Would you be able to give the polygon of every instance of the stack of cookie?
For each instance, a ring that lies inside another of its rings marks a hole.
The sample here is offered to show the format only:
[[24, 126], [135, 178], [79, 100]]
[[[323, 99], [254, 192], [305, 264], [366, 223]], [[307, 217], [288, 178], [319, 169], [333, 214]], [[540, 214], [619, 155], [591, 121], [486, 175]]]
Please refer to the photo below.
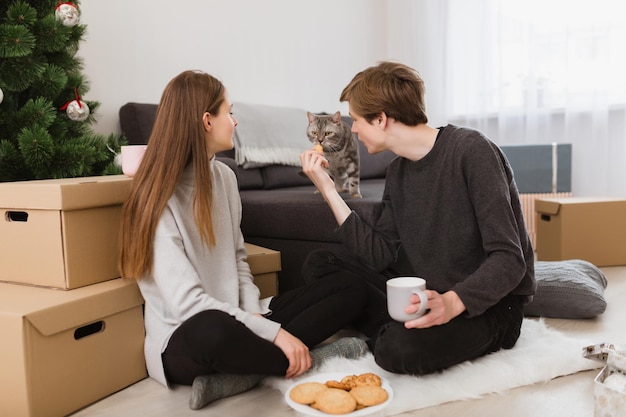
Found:
[[388, 393], [382, 386], [382, 379], [374, 373], [365, 373], [358, 375], [349, 375], [341, 379], [341, 381], [331, 380], [324, 382], [306, 382], [296, 385], [289, 393], [290, 399], [299, 404], [307, 405], [325, 413], [336, 415], [349, 413], [364, 408], [384, 403], [389, 397]]

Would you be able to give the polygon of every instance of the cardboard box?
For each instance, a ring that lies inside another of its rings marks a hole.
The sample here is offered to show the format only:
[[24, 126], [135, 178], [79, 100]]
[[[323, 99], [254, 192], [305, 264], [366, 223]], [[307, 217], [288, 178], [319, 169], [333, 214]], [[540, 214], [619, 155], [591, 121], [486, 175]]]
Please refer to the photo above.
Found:
[[591, 198], [573, 197], [554, 199], [539, 199], [535, 200], [537, 215], [537, 259], [541, 261], [554, 261], [570, 259], [582, 259], [590, 262], [598, 266], [626, 265], [626, 200], [614, 198]]
[[143, 301], [136, 282], [119, 278], [69, 291], [42, 288], [34, 286], [5, 283], [0, 284], [0, 327], [2, 334], [0, 349], [0, 416], [65, 416], [147, 377], [143, 350], [144, 334], [142, 307]]
[[248, 255], [247, 261], [249, 265], [254, 278], [255, 283], [259, 288], [261, 292], [261, 298], [276, 295], [278, 294], [278, 281], [276, 272], [281, 271], [281, 263], [280, 252], [270, 249], [248, 243], [245, 243], [246, 250]]
[[266, 298], [272, 296], [278, 295], [278, 278], [277, 273], [265, 273], [261, 274], [253, 275], [254, 282], [260, 291], [260, 299]]
[[513, 170], [515, 180], [520, 196], [526, 227], [534, 249], [537, 245], [536, 235], [535, 202], [536, 198], [554, 198], [571, 197], [572, 144], [550, 144], [520, 145], [502, 145], [501, 148], [508, 160]]
[[535, 201], [536, 199], [557, 198], [567, 198], [572, 196], [572, 192], [564, 192], [560, 193], [521, 193], [519, 194], [526, 227], [528, 233], [533, 247], [535, 250], [537, 244], [536, 235], [536, 216]]
[[572, 144], [553, 144], [521, 145], [505, 145], [501, 146], [513, 170], [516, 184], [520, 193], [556, 193], [571, 192]]
[[129, 194], [132, 180], [124, 175], [13, 182], [0, 184], [0, 252], [4, 258], [0, 266], [0, 281], [21, 283], [65, 289], [72, 289], [120, 277], [117, 266], [118, 238], [121, 206]]

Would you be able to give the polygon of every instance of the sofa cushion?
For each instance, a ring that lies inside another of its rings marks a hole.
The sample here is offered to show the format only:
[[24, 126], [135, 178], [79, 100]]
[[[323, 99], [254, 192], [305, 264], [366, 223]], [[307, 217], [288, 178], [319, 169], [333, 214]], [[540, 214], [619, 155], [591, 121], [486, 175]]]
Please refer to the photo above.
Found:
[[606, 302], [604, 296], [604, 291], [607, 285], [606, 278], [600, 269], [587, 261], [575, 259], [563, 261], [535, 261], [535, 275], [537, 283], [537, 291], [532, 302], [525, 306], [524, 312], [528, 316], [577, 319], [594, 317], [604, 312], [606, 308]]
[[[270, 237], [278, 239], [292, 239], [305, 241], [338, 242], [337, 237], [333, 234], [337, 224], [331, 211], [321, 194], [316, 193], [314, 185], [273, 189], [269, 195], [267, 190], [248, 190], [240, 192], [243, 208], [241, 228], [245, 237]], [[346, 203], [364, 219], [369, 222], [378, 217], [381, 207], [381, 198], [384, 186], [384, 179], [373, 179], [365, 182], [361, 189], [363, 199], [357, 199], [345, 198]]]
[[396, 156], [395, 154], [390, 151], [386, 151], [375, 154], [369, 154], [364, 144], [359, 140], [360, 177], [360, 179], [381, 178], [385, 178], [388, 165]]
[[301, 174], [301, 167], [282, 165], [272, 165], [261, 168], [263, 178], [263, 182], [265, 189], [270, 189], [308, 185], [312, 185], [312, 182], [305, 175]]
[[263, 188], [263, 179], [260, 169], [255, 169], [245, 170], [238, 166], [233, 158], [224, 156], [220, 153], [216, 155], [217, 159], [229, 166], [235, 173], [237, 178], [238, 186], [240, 190], [254, 189]]
[[157, 104], [128, 102], [119, 109], [119, 116], [122, 133], [126, 138], [130, 145], [143, 145], [147, 144], [151, 133], [157, 109]]
[[[239, 165], [236, 170], [238, 180], [239, 190], [257, 189], [265, 187], [264, 186], [263, 174], [261, 169], [242, 169]], [[232, 160], [235, 164], [236, 166], [236, 161]]]

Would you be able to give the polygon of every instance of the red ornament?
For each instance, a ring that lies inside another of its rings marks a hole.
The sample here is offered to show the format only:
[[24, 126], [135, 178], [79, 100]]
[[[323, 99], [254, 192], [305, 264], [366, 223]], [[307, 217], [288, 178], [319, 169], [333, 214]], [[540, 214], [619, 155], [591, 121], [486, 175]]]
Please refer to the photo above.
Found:
[[59, 109], [62, 110], [66, 110], [69, 119], [76, 121], [85, 121], [88, 117], [90, 113], [90, 110], [87, 104], [81, 101], [80, 95], [78, 93], [77, 89], [74, 89], [76, 99], [68, 102]]

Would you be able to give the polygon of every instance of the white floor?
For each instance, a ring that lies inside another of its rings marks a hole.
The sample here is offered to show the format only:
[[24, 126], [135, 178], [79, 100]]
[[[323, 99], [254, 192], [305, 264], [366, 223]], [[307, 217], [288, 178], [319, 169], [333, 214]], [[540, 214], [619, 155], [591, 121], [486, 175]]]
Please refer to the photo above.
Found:
[[[498, 395], [490, 395], [475, 400], [459, 401], [400, 414], [396, 416], [433, 417], [536, 417], [589, 417], [594, 415], [594, 379], [599, 370], [594, 370], [554, 379], [550, 382], [517, 388]], [[278, 417], [290, 417], [300, 415], [287, 406], [279, 391], [264, 387], [259, 387], [242, 395], [218, 401], [200, 411], [191, 411], [187, 406], [189, 387], [182, 387], [169, 391], [150, 379], [145, 379], [74, 414], [73, 417], [96, 416], [106, 417], [131, 416], [173, 416]], [[602, 342], [626, 344], [626, 267], [602, 268], [609, 282], [606, 294], [608, 305], [606, 312], [599, 317], [589, 320], [546, 319], [546, 323], [572, 336]]]

